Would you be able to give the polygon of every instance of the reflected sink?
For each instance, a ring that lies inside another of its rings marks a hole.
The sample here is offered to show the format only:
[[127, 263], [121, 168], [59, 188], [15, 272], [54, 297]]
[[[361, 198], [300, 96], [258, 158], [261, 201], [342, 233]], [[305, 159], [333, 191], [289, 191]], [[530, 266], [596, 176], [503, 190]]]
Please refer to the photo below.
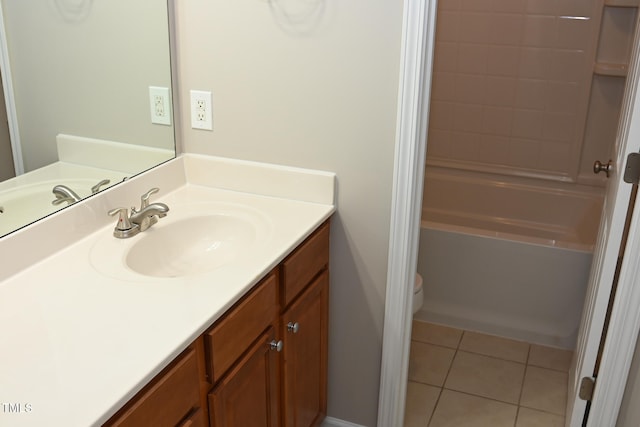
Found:
[[0, 192], [0, 236], [5, 234], [61, 209], [68, 205], [65, 203], [58, 205], [51, 205], [55, 197], [52, 190], [55, 185], [64, 184], [75, 190], [80, 196], [85, 197], [91, 194], [90, 189], [97, 181], [93, 179], [59, 179], [33, 184], [23, 185], [1, 191]]
[[215, 269], [232, 261], [243, 251], [248, 249], [256, 241], [257, 233], [256, 227], [248, 219], [227, 215], [208, 215], [188, 218], [173, 222], [163, 227], [151, 228], [138, 236], [142, 238], [130, 248], [124, 261], [128, 267], [139, 274], [156, 277], [176, 277], [201, 273]]

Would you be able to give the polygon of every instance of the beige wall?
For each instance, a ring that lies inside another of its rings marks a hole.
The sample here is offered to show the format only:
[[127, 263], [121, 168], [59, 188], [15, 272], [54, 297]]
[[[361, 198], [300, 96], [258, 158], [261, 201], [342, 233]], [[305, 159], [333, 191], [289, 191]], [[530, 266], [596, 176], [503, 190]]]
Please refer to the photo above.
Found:
[[[5, 21], [25, 168], [29, 171], [57, 160], [54, 135], [61, 133], [167, 148], [173, 140], [173, 130], [166, 126], [151, 124], [148, 89], [149, 85], [169, 87], [171, 82], [168, 51], [168, 25], [166, 0], [113, 0], [106, 2], [26, 2], [19, 0], [2, 0]], [[65, 18], [55, 9], [55, 5], [90, 5], [91, 10], [85, 19], [74, 21]]]
[[[376, 422], [387, 260], [402, 16], [402, 2], [353, 0], [348, 2], [320, 1], [190, 0], [177, 3], [179, 77], [185, 151], [334, 171], [338, 177], [338, 210], [332, 225], [329, 387], [329, 416], [372, 427]], [[189, 129], [189, 89], [213, 91], [214, 132]]]

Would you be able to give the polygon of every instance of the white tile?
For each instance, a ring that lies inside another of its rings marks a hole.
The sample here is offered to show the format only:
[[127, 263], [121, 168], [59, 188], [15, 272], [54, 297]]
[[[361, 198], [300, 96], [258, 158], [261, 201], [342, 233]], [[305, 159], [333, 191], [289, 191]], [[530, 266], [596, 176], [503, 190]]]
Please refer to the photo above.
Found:
[[564, 415], [567, 397], [567, 389], [568, 373], [531, 366], [527, 366], [520, 404], [525, 407], [553, 413], [559, 415]]
[[404, 427], [426, 427], [431, 417], [439, 397], [441, 390], [440, 388], [416, 382], [408, 382], [405, 406], [405, 410]]
[[409, 373], [409, 380], [437, 386], [442, 386], [445, 380], [456, 350], [451, 349], [415, 341], [412, 341], [410, 350]]
[[442, 393], [437, 405], [431, 422], [428, 427], [513, 427], [515, 422], [517, 409], [516, 406], [492, 400], [444, 389]]
[[516, 425], [516, 427], [564, 427], [565, 420], [563, 416], [548, 413], [527, 408], [519, 407]]
[[460, 349], [470, 352], [491, 356], [498, 358], [522, 363], [526, 363], [529, 350], [529, 344], [524, 342], [509, 339], [495, 336], [472, 332], [465, 332], [460, 345]]
[[459, 329], [449, 327], [416, 320], [414, 319], [412, 329], [412, 339], [414, 340], [441, 346], [456, 349], [462, 336], [463, 331]]
[[445, 388], [463, 392], [504, 402], [517, 404], [519, 399], [526, 365], [518, 363], [481, 355], [458, 351], [455, 358], [445, 384]]
[[567, 372], [569, 370], [573, 355], [573, 351], [553, 348], [537, 345], [532, 345], [531, 348], [528, 364], [534, 366]]

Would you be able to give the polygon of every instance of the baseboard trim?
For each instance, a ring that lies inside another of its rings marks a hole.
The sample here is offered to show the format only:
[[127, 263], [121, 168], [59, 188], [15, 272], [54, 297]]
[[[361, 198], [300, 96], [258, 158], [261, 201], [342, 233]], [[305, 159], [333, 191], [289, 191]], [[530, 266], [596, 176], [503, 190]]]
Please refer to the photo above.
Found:
[[367, 427], [357, 424], [356, 424], [342, 420], [330, 417], [326, 417], [321, 425], [321, 427]]

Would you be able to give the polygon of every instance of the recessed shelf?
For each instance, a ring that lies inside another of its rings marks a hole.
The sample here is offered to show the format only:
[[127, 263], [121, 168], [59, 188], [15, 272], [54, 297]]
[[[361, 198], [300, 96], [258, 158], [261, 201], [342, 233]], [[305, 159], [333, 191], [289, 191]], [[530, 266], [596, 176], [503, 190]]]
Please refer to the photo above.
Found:
[[637, 0], [604, 0], [604, 4], [605, 6], [614, 7], [638, 7], [640, 2]]
[[596, 63], [594, 67], [594, 73], [598, 75], [607, 76], [625, 77], [627, 75], [628, 65], [626, 64], [604, 63]]

